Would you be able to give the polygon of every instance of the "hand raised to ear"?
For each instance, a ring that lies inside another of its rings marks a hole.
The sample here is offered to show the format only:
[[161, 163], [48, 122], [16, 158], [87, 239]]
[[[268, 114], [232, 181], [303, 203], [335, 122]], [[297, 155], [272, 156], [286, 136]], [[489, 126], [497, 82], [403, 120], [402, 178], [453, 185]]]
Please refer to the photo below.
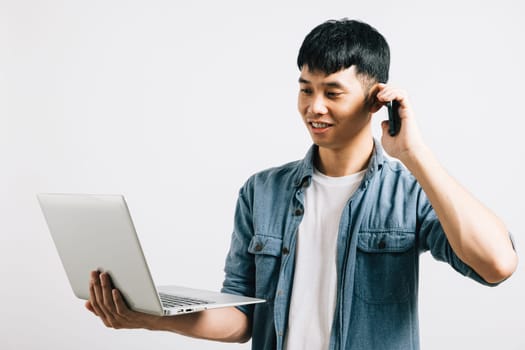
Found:
[[398, 135], [392, 136], [389, 133], [389, 124], [387, 120], [383, 121], [381, 125], [383, 130], [381, 142], [386, 152], [391, 156], [397, 158], [403, 162], [403, 159], [413, 153], [419, 151], [424, 148], [424, 144], [415, 120], [415, 116], [409, 101], [408, 95], [405, 91], [398, 89], [386, 84], [378, 84], [378, 92], [376, 96], [377, 100], [383, 104], [390, 101], [396, 101], [400, 104], [398, 109], [401, 125]]

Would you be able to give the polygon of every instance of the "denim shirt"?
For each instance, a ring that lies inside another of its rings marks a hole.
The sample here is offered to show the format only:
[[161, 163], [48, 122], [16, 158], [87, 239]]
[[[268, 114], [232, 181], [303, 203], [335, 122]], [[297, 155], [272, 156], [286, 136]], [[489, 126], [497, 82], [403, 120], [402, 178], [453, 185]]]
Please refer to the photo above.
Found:
[[[432, 207], [417, 181], [403, 165], [386, 157], [379, 141], [375, 140], [374, 151], [362, 182], [345, 206], [340, 221], [337, 243], [337, 298], [329, 349], [376, 350], [402, 350], [419, 349], [419, 333], [417, 304], [419, 261], [420, 253], [429, 250], [436, 259], [448, 263], [461, 274], [488, 285], [478, 274], [460, 260], [452, 250]], [[303, 217], [305, 189], [310, 185], [313, 172], [313, 160], [318, 148], [314, 144], [303, 160], [263, 171], [250, 177], [240, 191], [236, 208], [234, 228], [230, 249], [226, 259], [223, 292], [266, 299], [266, 303], [237, 307], [250, 318], [252, 326], [252, 349], [282, 349], [286, 329], [292, 286], [298, 227]]]

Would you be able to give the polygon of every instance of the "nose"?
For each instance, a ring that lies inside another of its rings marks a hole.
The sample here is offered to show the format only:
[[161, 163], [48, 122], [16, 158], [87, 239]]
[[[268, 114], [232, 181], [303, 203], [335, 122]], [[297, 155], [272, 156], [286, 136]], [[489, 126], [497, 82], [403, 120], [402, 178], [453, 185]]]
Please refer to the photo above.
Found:
[[318, 96], [314, 96], [311, 102], [310, 107], [310, 111], [312, 114], [319, 115], [323, 115], [327, 113], [327, 109], [325, 104], [324, 97], [321, 95], [316, 95]]

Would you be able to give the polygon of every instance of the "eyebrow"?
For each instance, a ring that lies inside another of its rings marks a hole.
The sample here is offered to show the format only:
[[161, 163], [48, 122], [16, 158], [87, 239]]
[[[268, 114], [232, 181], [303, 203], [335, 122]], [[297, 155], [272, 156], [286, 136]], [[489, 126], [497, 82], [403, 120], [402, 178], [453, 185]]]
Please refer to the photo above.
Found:
[[[337, 88], [340, 89], [344, 89], [344, 86], [340, 83], [336, 81], [333, 81], [329, 82], [323, 82], [322, 85], [329, 87]], [[302, 77], [299, 77], [298, 82], [304, 84], [311, 84], [311, 82], [307, 80]]]

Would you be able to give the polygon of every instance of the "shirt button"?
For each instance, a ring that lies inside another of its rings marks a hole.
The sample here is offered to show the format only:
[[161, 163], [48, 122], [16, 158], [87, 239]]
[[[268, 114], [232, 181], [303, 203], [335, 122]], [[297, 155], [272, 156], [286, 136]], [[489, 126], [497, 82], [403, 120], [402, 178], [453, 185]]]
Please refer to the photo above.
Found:
[[286, 247], [285, 246], [282, 250], [282, 254], [286, 255], [289, 254], [289, 249]]
[[264, 247], [260, 244], [256, 244], [256, 247], [255, 245], [254, 250], [258, 252], [262, 250], [263, 248]]
[[303, 209], [299, 208], [297, 208], [294, 213], [297, 217], [298, 216], [303, 215], [304, 211]]
[[379, 250], [380, 249], [382, 249], [386, 248], [386, 242], [383, 240], [381, 240], [378, 245]]

